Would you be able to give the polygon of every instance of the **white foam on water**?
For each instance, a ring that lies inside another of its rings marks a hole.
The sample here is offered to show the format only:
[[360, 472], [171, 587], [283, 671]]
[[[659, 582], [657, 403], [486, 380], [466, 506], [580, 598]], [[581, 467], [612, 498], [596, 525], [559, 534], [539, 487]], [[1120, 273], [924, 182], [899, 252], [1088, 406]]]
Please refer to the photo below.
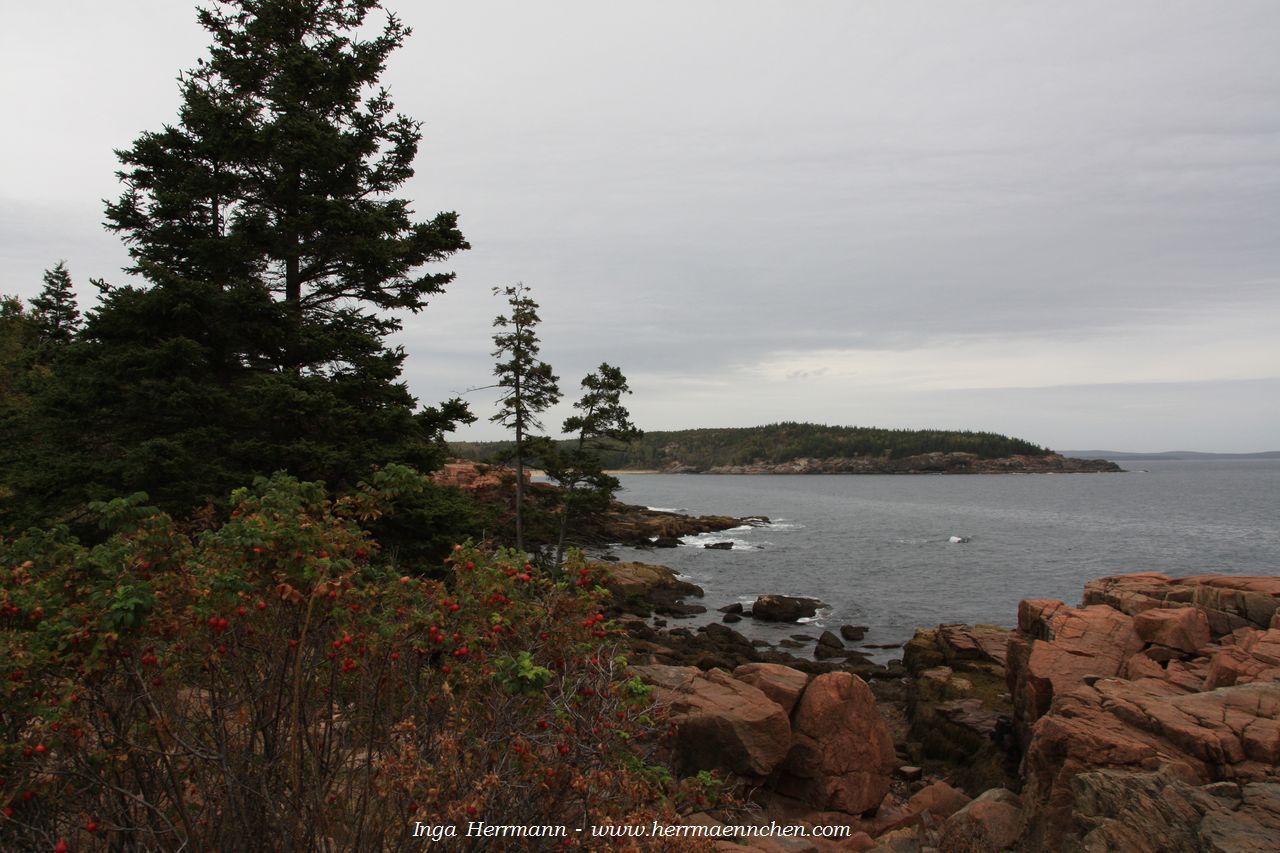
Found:
[[733, 550], [751, 550], [758, 549], [762, 543], [753, 543], [741, 538], [718, 536], [711, 534], [696, 534], [679, 539], [681, 547], [702, 548], [706, 545], [727, 542], [733, 543]]

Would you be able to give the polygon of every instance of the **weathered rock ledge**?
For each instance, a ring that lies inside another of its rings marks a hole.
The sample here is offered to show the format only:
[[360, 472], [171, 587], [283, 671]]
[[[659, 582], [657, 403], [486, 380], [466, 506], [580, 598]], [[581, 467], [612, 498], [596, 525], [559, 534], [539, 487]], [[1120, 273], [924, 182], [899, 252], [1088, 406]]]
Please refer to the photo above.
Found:
[[676, 545], [681, 537], [724, 530], [745, 525], [768, 524], [768, 519], [764, 517], [739, 518], [727, 516], [692, 516], [615, 502], [609, 509], [592, 520], [589, 537], [599, 543], [612, 543], [644, 547], [668, 547]]
[[1007, 678], [1013, 701], [1015, 727], [1025, 748], [1022, 770], [1025, 819], [1020, 842], [1028, 849], [1223, 850], [1280, 850], [1280, 577], [1201, 576], [1178, 578], [1146, 573], [1106, 578], [1088, 583], [1082, 607], [1071, 608], [1058, 601], [1024, 601], [1019, 608], [1019, 627], [1009, 642]]
[[[724, 530], [745, 525], [768, 524], [768, 519], [762, 516], [739, 518], [727, 516], [695, 516], [615, 502], [604, 511], [576, 521], [573, 532], [573, 544], [588, 546], [619, 544], [641, 547], [676, 547], [681, 537]], [[455, 460], [445, 464], [431, 476], [435, 485], [459, 489], [495, 506], [505, 506], [510, 503], [515, 474], [513, 469], [501, 465]], [[541, 504], [554, 509], [559, 492], [556, 486], [545, 483], [533, 483], [525, 471], [526, 499], [533, 505]]]

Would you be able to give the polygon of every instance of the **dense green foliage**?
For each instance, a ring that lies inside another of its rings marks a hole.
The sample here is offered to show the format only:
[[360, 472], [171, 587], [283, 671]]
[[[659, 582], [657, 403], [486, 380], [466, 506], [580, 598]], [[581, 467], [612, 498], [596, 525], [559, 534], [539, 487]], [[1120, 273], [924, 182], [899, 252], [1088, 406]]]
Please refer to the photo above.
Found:
[[20, 299], [12, 296], [0, 296], [0, 407], [18, 407], [20, 390], [34, 354], [38, 331], [35, 322], [26, 310]]
[[373, 349], [358, 369], [326, 374], [274, 370], [255, 362], [258, 343], [273, 336], [277, 306], [263, 291], [194, 284], [180, 288], [118, 289], [108, 294], [77, 339], [61, 348], [45, 369], [26, 371], [22, 388], [32, 403], [19, 409], [4, 404], [3, 478], [16, 494], [0, 508], [10, 529], [78, 517], [87, 502], [145, 490], [165, 510], [182, 515], [259, 474], [281, 469], [338, 485], [352, 485], [375, 463], [398, 460], [429, 470], [440, 458], [441, 415], [430, 410], [414, 414], [406, 389], [391, 381], [398, 370], [395, 358]]
[[[696, 779], [678, 785], [650, 758], [663, 732], [645, 688], [632, 680], [615, 648], [619, 633], [600, 615], [602, 570], [573, 557], [561, 580], [547, 577], [515, 552], [484, 553], [461, 544], [451, 549], [446, 582], [419, 578], [416, 566], [392, 565], [368, 531], [370, 520], [397, 513], [399, 501], [421, 488], [419, 475], [391, 465], [348, 496], [330, 499], [323, 485], [278, 475], [234, 494], [229, 522], [194, 530], [131, 498], [95, 507], [108, 538], [88, 548], [59, 526], [0, 544], [0, 849], [240, 850], [401, 849], [414, 821], [459, 825], [475, 818], [573, 826], [670, 818], [681, 797], [699, 794]], [[447, 849], [483, 849], [492, 839], [459, 839]]]
[[[704, 470], [714, 467], [760, 463], [783, 463], [802, 458], [818, 459], [863, 456], [899, 458], [934, 452], [970, 452], [982, 458], [997, 458], [1019, 454], [1042, 456], [1050, 451], [1023, 440], [987, 432], [864, 428], [786, 422], [759, 427], [649, 432], [626, 449], [601, 452], [601, 460], [608, 469], [660, 469], [675, 466]], [[449, 442], [449, 451], [460, 458], [487, 459], [504, 452], [504, 442]], [[560, 442], [561, 446], [572, 446], [572, 439]]]
[[548, 477], [561, 488], [561, 506], [556, 555], [556, 563], [562, 562], [570, 519], [597, 511], [607, 507], [620, 486], [619, 481], [605, 472], [600, 456], [601, 452], [624, 447], [639, 439], [644, 434], [631, 421], [629, 412], [622, 402], [623, 395], [632, 393], [626, 378], [619, 368], [603, 363], [581, 381], [583, 396], [574, 403], [576, 413], [565, 420], [562, 430], [577, 436], [567, 448], [546, 441], [541, 451], [541, 462]]
[[[390, 194], [410, 177], [420, 135], [418, 123], [395, 113], [387, 93], [376, 85], [389, 55], [409, 33], [392, 15], [374, 38], [358, 38], [378, 0], [233, 0], [197, 12], [213, 40], [209, 58], [180, 78], [182, 101], [177, 123], [143, 135], [120, 153], [125, 192], [107, 207], [108, 226], [125, 240], [143, 284], [108, 288], [76, 335], [65, 267], [55, 268], [32, 317], [41, 331], [41, 351], [16, 357], [5, 381], [17, 390], [0, 405], [0, 530], [82, 518], [86, 502], [144, 490], [165, 511], [183, 515], [259, 475], [282, 469], [341, 488], [351, 486], [373, 466], [395, 461], [430, 469], [441, 459], [441, 433], [471, 416], [460, 401], [422, 409], [399, 378], [405, 353], [384, 340], [400, 323], [385, 310], [418, 310], [453, 277], [451, 273], [424, 273], [418, 268], [467, 247], [451, 212], [416, 223], [407, 202]], [[22, 323], [7, 318], [11, 333]]]

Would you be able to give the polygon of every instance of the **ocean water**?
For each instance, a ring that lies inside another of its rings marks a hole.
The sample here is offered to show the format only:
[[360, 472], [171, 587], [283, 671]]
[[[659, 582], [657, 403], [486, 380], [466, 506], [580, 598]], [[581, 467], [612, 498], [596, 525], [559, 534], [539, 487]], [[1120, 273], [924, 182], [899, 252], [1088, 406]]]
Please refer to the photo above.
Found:
[[[792, 633], [815, 633], [847, 623], [869, 626], [864, 644], [895, 644], [909, 639], [915, 628], [947, 622], [988, 623], [1013, 627], [1021, 598], [1051, 598], [1078, 605], [1085, 580], [1120, 573], [1157, 570], [1174, 576], [1203, 573], [1280, 575], [1280, 461], [1135, 461], [1125, 474], [953, 475], [701, 475], [622, 475], [620, 501], [689, 513], [769, 516], [771, 524], [687, 538], [682, 548], [653, 550], [614, 548], [619, 557], [667, 565], [705, 589], [706, 616], [672, 623], [692, 625], [719, 618], [718, 607], [772, 593], [817, 597], [829, 606], [807, 625], [773, 625], [746, 619], [733, 626], [749, 637], [776, 641]], [[897, 651], [865, 649], [877, 661], [897, 657]], [[704, 549], [704, 543], [733, 540], [731, 551]]]

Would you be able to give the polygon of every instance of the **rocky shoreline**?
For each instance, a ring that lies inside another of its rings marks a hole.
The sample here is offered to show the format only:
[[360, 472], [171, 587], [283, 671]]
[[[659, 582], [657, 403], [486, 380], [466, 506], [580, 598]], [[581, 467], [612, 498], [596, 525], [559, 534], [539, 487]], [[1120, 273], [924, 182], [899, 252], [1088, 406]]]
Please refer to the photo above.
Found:
[[628, 633], [633, 668], [668, 710], [675, 735], [670, 758], [683, 774], [710, 769], [735, 782], [751, 804], [747, 812], [703, 812], [689, 818], [704, 823], [783, 822], [848, 826], [851, 835], [839, 842], [813, 838], [786, 848], [768, 840], [721, 844], [724, 851], [833, 850], [917, 851], [1164, 850], [1247, 851], [1280, 848], [1280, 577], [1121, 575], [1090, 582], [1078, 608], [1058, 601], [1023, 601], [1013, 630], [989, 626], [944, 625], [921, 631], [903, 648], [903, 661], [878, 667], [831, 635], [822, 644], [787, 650], [747, 639], [722, 622], [692, 629], [669, 626], [701, 591], [667, 569], [631, 563], [613, 565], [615, 614]]
[[1117, 463], [1101, 459], [1086, 460], [1051, 454], [1042, 456], [1020, 455], [998, 458], [984, 458], [972, 453], [958, 452], [935, 452], [894, 459], [884, 456], [870, 457], [802, 458], [783, 463], [755, 463], [743, 465], [721, 466], [700, 470], [676, 463], [664, 469], [664, 473], [743, 474], [999, 474], [1022, 473], [1099, 473], [1124, 471]]

